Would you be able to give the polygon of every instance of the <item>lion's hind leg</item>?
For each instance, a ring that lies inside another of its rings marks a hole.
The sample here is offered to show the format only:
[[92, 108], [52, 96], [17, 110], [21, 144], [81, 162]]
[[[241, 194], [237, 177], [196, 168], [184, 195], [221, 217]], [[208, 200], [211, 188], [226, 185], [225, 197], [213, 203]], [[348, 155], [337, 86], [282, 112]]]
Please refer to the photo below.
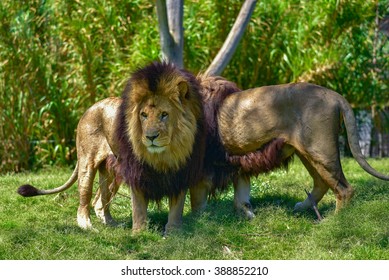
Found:
[[[300, 158], [314, 180], [314, 186], [311, 195], [315, 202], [318, 203], [322, 198], [329, 188], [333, 191], [336, 197], [336, 212], [349, 202], [353, 195], [354, 191], [351, 185], [346, 180], [342, 170], [338, 153], [331, 153], [328, 151], [320, 156], [316, 150], [316, 154], [308, 153], [305, 156], [298, 153]], [[299, 211], [304, 210], [312, 206], [312, 205], [308, 198], [304, 202], [296, 203], [295, 210]], [[336, 160], [329, 160], [326, 155], [336, 155]]]
[[[300, 156], [300, 158], [304, 165], [307, 169], [312, 178], [313, 178], [314, 184], [311, 194], [312, 199], [317, 203], [321, 200], [328, 190], [329, 188], [328, 184], [325, 183], [322, 179], [320, 175], [312, 165], [304, 157]], [[296, 203], [295, 208], [294, 206], [294, 211], [298, 212], [302, 212], [307, 210], [313, 207], [311, 200], [307, 197], [304, 201]]]
[[233, 179], [234, 191], [234, 205], [235, 209], [239, 214], [243, 214], [244, 217], [250, 220], [254, 218], [255, 217], [250, 201], [250, 191], [251, 187], [250, 182], [250, 178], [248, 175], [244, 175], [240, 174], [235, 178]]
[[96, 216], [101, 220], [103, 224], [114, 226], [118, 225], [112, 217], [110, 210], [110, 204], [116, 193], [120, 185], [117, 184], [113, 174], [108, 171], [104, 163], [99, 166], [99, 189], [96, 195], [96, 197], [92, 205], [94, 208]]
[[336, 212], [338, 212], [341, 208], [349, 203], [354, 194], [354, 190], [350, 184], [347, 181], [344, 176], [343, 172], [341, 172], [341, 179], [337, 182], [339, 183], [335, 186], [336, 204]]
[[93, 182], [97, 171], [93, 164], [87, 160], [79, 160], [79, 164], [78, 185], [80, 202], [79, 207], [77, 213], [77, 221], [80, 228], [87, 229], [93, 229], [92, 224], [90, 218], [90, 208], [89, 210], [92, 195], [93, 187]]

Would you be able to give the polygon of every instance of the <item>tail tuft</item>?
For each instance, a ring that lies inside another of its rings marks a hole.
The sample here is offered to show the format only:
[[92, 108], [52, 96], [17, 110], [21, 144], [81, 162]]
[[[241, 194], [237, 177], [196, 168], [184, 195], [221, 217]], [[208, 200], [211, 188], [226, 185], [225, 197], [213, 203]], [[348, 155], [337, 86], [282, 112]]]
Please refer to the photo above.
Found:
[[19, 187], [17, 191], [18, 193], [19, 194], [25, 197], [30, 197], [39, 195], [38, 189], [32, 186], [27, 184], [28, 185], [23, 185]]

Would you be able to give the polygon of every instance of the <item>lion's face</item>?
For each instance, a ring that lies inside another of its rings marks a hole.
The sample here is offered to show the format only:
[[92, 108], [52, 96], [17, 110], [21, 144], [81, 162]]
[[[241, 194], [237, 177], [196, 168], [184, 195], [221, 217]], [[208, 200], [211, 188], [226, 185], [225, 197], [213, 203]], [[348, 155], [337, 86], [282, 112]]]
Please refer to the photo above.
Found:
[[149, 153], [162, 153], [168, 149], [172, 139], [173, 129], [177, 124], [177, 114], [174, 114], [174, 108], [169, 101], [162, 97], [158, 97], [154, 98], [150, 98], [141, 106], [139, 114], [140, 123], [142, 131], [141, 140]]
[[197, 121], [201, 114], [201, 101], [191, 91], [190, 86], [186, 80], [182, 77], [178, 75], [165, 80], [163, 78], [151, 91], [147, 80], [132, 80], [129, 104], [126, 111], [126, 119], [128, 126], [127, 134], [132, 144], [134, 153], [140, 161], [145, 162], [160, 172], [176, 171], [186, 163], [192, 152], [197, 130]]

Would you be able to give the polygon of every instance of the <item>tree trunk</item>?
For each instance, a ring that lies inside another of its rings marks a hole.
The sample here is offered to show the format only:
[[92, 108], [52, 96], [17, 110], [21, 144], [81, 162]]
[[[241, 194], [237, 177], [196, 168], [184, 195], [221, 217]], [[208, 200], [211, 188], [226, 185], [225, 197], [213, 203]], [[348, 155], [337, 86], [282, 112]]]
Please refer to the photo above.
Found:
[[374, 125], [372, 134], [373, 138], [371, 150], [371, 156], [376, 157], [384, 157], [389, 156], [389, 109], [385, 109], [380, 112], [375, 113], [373, 120]]
[[181, 68], [183, 67], [183, 10], [183, 0], [156, 0], [157, 8], [157, 13], [159, 25], [160, 34], [160, 38], [162, 53], [163, 60], [171, 62]]
[[372, 118], [371, 113], [365, 110], [360, 110], [362, 111], [357, 111], [356, 115], [356, 119], [358, 124], [358, 126], [359, 144], [361, 148], [362, 153], [365, 157], [369, 157], [370, 155], [371, 136], [373, 124], [372, 123]]
[[[182, 68], [184, 67], [183, 58], [183, 43], [184, 39], [183, 32], [183, 0], [157, 0], [156, 2], [161, 44], [162, 54], [163, 59], [173, 63]], [[213, 75], [220, 75], [231, 59], [243, 35], [245, 29], [249, 21], [256, 4], [257, 0], [245, 0], [240, 12], [225, 42], [217, 55], [209, 67], [206, 71], [206, 74]]]
[[245, 0], [244, 4], [243, 4], [238, 16], [226, 40], [213, 61], [204, 74], [213, 75], [220, 75], [230, 61], [244, 33], [245, 29], [248, 24], [257, 1], [255, 0]]

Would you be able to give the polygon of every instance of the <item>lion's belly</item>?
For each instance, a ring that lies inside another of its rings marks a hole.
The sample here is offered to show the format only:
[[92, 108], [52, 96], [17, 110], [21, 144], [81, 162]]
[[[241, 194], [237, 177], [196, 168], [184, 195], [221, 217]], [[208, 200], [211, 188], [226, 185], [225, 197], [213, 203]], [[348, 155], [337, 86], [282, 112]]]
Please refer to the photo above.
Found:
[[224, 103], [218, 114], [219, 133], [222, 143], [229, 153], [239, 155], [245, 154], [249, 152], [254, 152], [270, 141], [275, 138], [289, 138], [288, 133], [289, 129], [293, 124], [288, 117], [286, 122], [281, 120], [278, 110], [274, 106], [275, 101], [270, 95], [262, 95], [260, 91], [253, 94], [253, 90], [249, 90], [230, 96]]
[[219, 131], [223, 145], [231, 153], [240, 155], [258, 150], [265, 144], [275, 138], [282, 138], [286, 143], [296, 147], [300, 145], [308, 146], [312, 143], [321, 143], [325, 144], [334, 141], [332, 133], [323, 133], [324, 130], [331, 131], [338, 130], [340, 118], [340, 114], [337, 94], [311, 84], [288, 84], [277, 86], [270, 86], [247, 90], [229, 96], [222, 105], [218, 115]]
[[226, 149], [230, 154], [239, 155], [245, 154], [249, 152], [254, 152], [273, 139], [274, 137], [268, 136], [271, 135], [265, 132], [261, 133], [258, 129], [254, 132], [250, 133], [247, 131], [243, 131], [236, 127], [231, 129], [225, 128], [219, 130], [222, 143]]

